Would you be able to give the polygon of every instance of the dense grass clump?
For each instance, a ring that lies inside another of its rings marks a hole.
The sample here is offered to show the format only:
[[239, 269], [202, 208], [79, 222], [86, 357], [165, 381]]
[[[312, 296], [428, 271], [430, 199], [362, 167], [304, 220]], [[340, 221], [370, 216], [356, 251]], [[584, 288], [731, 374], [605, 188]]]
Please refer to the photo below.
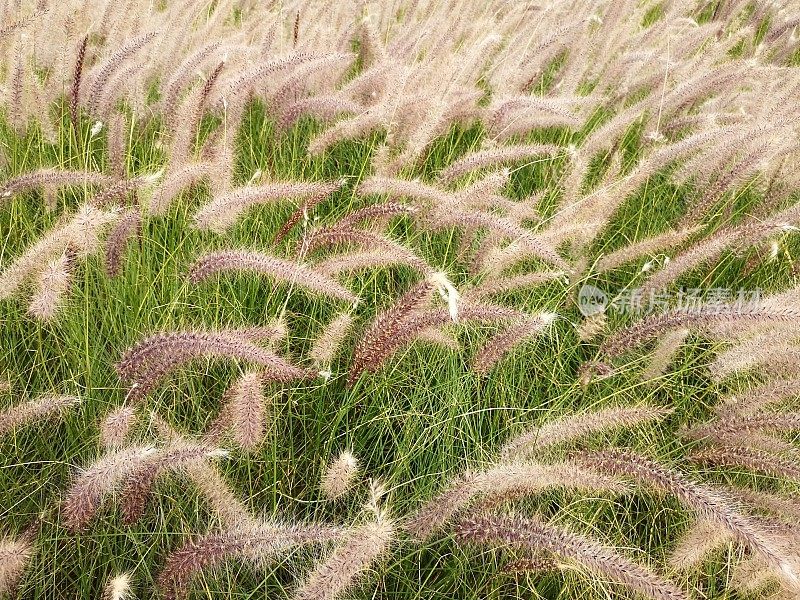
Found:
[[800, 213], [797, 203], [797, 13], [791, 2], [518, 2], [415, 2], [362, 6], [323, 0], [272, 6], [250, 3], [23, 2], [0, 7], [0, 564], [0, 593], [28, 598], [125, 597], [460, 598], [792, 598], [800, 594], [797, 493], [800, 368], [795, 322], [800, 313], [795, 256]]

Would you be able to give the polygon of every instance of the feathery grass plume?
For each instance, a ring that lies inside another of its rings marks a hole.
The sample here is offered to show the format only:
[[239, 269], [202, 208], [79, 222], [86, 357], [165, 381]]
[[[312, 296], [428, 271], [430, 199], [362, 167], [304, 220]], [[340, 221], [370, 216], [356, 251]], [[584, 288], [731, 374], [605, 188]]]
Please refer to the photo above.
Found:
[[244, 558], [261, 564], [297, 547], [312, 544], [319, 544], [338, 540], [345, 531], [339, 527], [320, 524], [284, 524], [266, 521], [262, 521], [241, 526], [233, 526], [217, 533], [210, 533], [188, 542], [170, 554], [166, 560], [163, 568], [157, 579], [159, 587], [167, 600], [178, 600], [186, 598], [193, 578], [202, 571], [216, 566], [231, 558]]
[[[733, 569], [733, 575], [730, 580], [730, 588], [743, 595], [750, 596], [762, 589], [775, 580], [774, 572], [757, 556], [753, 556], [735, 565]], [[777, 592], [762, 597], [772, 600], [789, 600], [797, 595], [793, 590], [787, 590], [782, 586]]]
[[108, 128], [108, 153], [110, 169], [114, 177], [120, 180], [127, 180], [126, 152], [128, 137], [127, 122], [124, 114], [115, 111], [109, 119]]
[[800, 464], [796, 461], [776, 454], [772, 452], [749, 447], [729, 445], [724, 445], [696, 450], [687, 457], [693, 462], [709, 466], [726, 467], [740, 467], [756, 472], [764, 473], [774, 477], [781, 477], [800, 481]]
[[251, 271], [269, 276], [331, 297], [349, 302], [357, 302], [357, 297], [333, 279], [297, 262], [289, 261], [257, 252], [238, 250], [229, 250], [209, 253], [198, 258], [190, 269], [189, 278], [191, 283], [198, 284], [215, 273], [229, 271]]
[[686, 229], [678, 230], [671, 230], [659, 235], [634, 242], [620, 249], [605, 255], [594, 265], [594, 270], [598, 273], [607, 272], [643, 256], [663, 251], [681, 244], [700, 229], [698, 226]]
[[40, 272], [48, 260], [57, 257], [69, 249], [74, 250], [79, 257], [87, 256], [96, 250], [100, 243], [100, 237], [106, 226], [114, 222], [117, 217], [116, 211], [107, 211], [84, 204], [72, 218], [63, 225], [47, 232], [34, 244], [18, 257], [0, 273], [0, 299], [9, 298], [26, 281]]
[[188, 463], [185, 467], [186, 473], [217, 518], [226, 526], [242, 525], [255, 522], [247, 508], [236, 496], [227, 483], [216, 465], [209, 462]]
[[43, 168], [34, 171], [22, 174], [7, 180], [0, 190], [0, 199], [6, 199], [30, 189], [45, 186], [50, 189], [55, 187], [74, 186], [87, 186], [91, 185], [104, 186], [113, 184], [114, 180], [107, 175], [93, 171], [81, 170], [72, 170], [53, 168]]
[[[490, 231], [480, 244], [469, 265], [469, 270], [471, 274], [485, 273], [489, 280], [501, 280], [509, 276], [505, 275], [505, 271], [514, 265], [532, 256], [527, 247], [517, 241], [513, 241], [504, 245], [502, 237]], [[548, 271], [552, 273], [561, 271]]]
[[655, 272], [642, 286], [641, 291], [645, 296], [654, 291], [659, 291], [665, 288], [683, 274], [702, 264], [715, 260], [720, 257], [725, 250], [731, 247], [745, 247], [759, 242], [780, 231], [786, 231], [789, 225], [781, 221], [767, 221], [762, 223], [752, 223], [723, 229], [691, 246], [677, 255], [660, 270]]
[[528, 573], [532, 573], [536, 574], [559, 570], [561, 566], [552, 554], [544, 551], [531, 552], [528, 556], [510, 561], [502, 566], [499, 572], [505, 574]]
[[669, 564], [674, 569], [684, 571], [698, 567], [710, 554], [722, 546], [735, 540], [733, 534], [727, 530], [720, 527], [718, 523], [712, 520], [700, 519], [689, 527], [681, 536], [667, 559]]
[[125, 474], [121, 492], [121, 512], [124, 524], [133, 524], [141, 517], [144, 511], [158, 477], [165, 473], [185, 472], [187, 467], [210, 459], [227, 456], [227, 451], [211, 448], [203, 444], [178, 440], [166, 447], [162, 448], [151, 454]]
[[317, 366], [322, 367], [331, 363], [340, 349], [353, 324], [353, 318], [351, 314], [347, 313], [340, 313], [327, 324], [315, 341], [309, 353], [309, 358]]
[[31, 298], [28, 308], [28, 314], [41, 321], [50, 321], [55, 317], [57, 312], [62, 305], [65, 297], [71, 286], [75, 260], [71, 253], [68, 249], [59, 258], [49, 261], [42, 271], [37, 275], [35, 291]]
[[360, 104], [338, 94], [315, 96], [299, 99], [283, 107], [277, 125], [280, 130], [287, 131], [294, 126], [301, 116], [308, 115], [324, 122], [330, 122], [342, 115], [356, 115], [364, 110]]
[[[243, 526], [256, 523], [245, 505], [239, 500], [226, 482], [216, 465], [208, 461], [186, 462], [184, 469], [186, 473], [217, 518], [226, 526]], [[192, 442], [180, 432], [155, 413], [151, 411], [150, 418], [151, 425], [155, 427], [158, 436], [169, 443], [181, 442], [186, 443]], [[209, 436], [207, 432], [200, 440], [207, 445], [216, 445], [219, 435]]]
[[742, 515], [730, 502], [712, 491], [688, 479], [678, 472], [669, 469], [651, 460], [627, 451], [617, 449], [597, 452], [583, 452], [575, 457], [578, 463], [613, 476], [628, 476], [634, 478], [638, 483], [649, 485], [674, 496], [701, 517], [715, 522], [732, 533], [737, 541], [759, 555], [774, 569], [778, 572], [784, 581], [795, 589], [800, 587], [793, 556], [787, 554], [785, 548], [757, 523], [746, 515]]
[[296, 600], [333, 600], [340, 597], [356, 583], [357, 579], [387, 552], [395, 536], [395, 528], [393, 522], [385, 515], [379, 514], [375, 520], [353, 527], [347, 531], [330, 556], [319, 562], [292, 596]]
[[785, 454], [790, 456], [795, 454], [795, 449], [791, 442], [785, 440], [777, 434], [756, 432], [741, 434], [733, 438], [721, 438], [717, 443], [724, 445], [722, 446], [734, 445], [743, 446], [776, 454]]
[[338, 142], [343, 140], [356, 138], [377, 129], [385, 124], [386, 115], [380, 107], [371, 107], [350, 118], [342, 119], [317, 135], [310, 141], [307, 147], [308, 153], [313, 156], [319, 155]]
[[131, 588], [132, 577], [130, 573], [121, 573], [115, 576], [110, 577], [104, 589], [103, 600], [129, 600], [134, 597]]
[[25, 59], [22, 50], [22, 42], [19, 40], [13, 61], [11, 74], [8, 83], [6, 84], [7, 90], [5, 94], [7, 119], [16, 134], [22, 137], [28, 134], [28, 116], [23, 109], [23, 101], [25, 89], [26, 72]]
[[[731, 335], [739, 338], [733, 346], [719, 352], [709, 366], [713, 380], [720, 381], [727, 376], [738, 372], [743, 373], [758, 368], [762, 374], [769, 376], [788, 376], [796, 374], [798, 344], [788, 324], [774, 323], [775, 327], [771, 328], [765, 323], [760, 332], [756, 326], [747, 329], [740, 327], [740, 336]], [[731, 330], [730, 323], [721, 323], [723, 328], [727, 325]]]
[[380, 248], [403, 247], [376, 233], [358, 229], [342, 229], [326, 227], [321, 227], [313, 230], [304, 236], [298, 254], [302, 255], [323, 248], [337, 247], [343, 245], [356, 245], [364, 247]]
[[439, 179], [442, 183], [447, 184], [467, 173], [487, 166], [504, 165], [540, 156], [552, 156], [563, 150], [559, 146], [550, 144], [535, 144], [532, 145], [507, 146], [479, 151], [470, 153], [452, 163], [439, 173]]
[[352, 254], [335, 257], [321, 263], [325, 270], [332, 272], [346, 271], [364, 264], [367, 260], [367, 253], [375, 255], [372, 264], [379, 266], [387, 266], [391, 264], [404, 264], [426, 275], [431, 275], [433, 270], [428, 263], [406, 247], [382, 235], [364, 230], [331, 228], [324, 227], [316, 229], [304, 238], [298, 254], [304, 255], [320, 248], [343, 245], [354, 245], [369, 249], [366, 253], [359, 255]]
[[175, 164], [182, 164], [191, 159], [194, 152], [198, 135], [202, 121], [207, 100], [225, 65], [224, 61], [219, 63], [208, 75], [202, 85], [191, 93], [183, 105], [174, 128], [170, 148], [170, 163]]
[[[477, 180], [470, 185], [453, 192], [453, 200], [465, 208], [474, 209], [490, 212], [499, 210], [508, 215], [523, 202], [527, 202], [531, 199], [525, 199], [518, 201], [508, 199], [501, 194], [510, 180], [511, 169], [505, 168], [498, 171], [492, 171]], [[537, 202], [542, 199], [540, 194], [534, 196]]]
[[[91, 202], [96, 206], [106, 208], [128, 204], [138, 204], [137, 192], [140, 187], [159, 175], [150, 175], [140, 178], [131, 178], [123, 179], [104, 189], [96, 194], [91, 198]], [[133, 196], [132, 202], [128, 200], [129, 196]]]
[[443, 527], [461, 510], [469, 504], [483, 484], [483, 480], [480, 473], [466, 472], [457, 476], [444, 491], [426, 503], [411, 516], [404, 524], [404, 528], [410, 535], [419, 540], [424, 540]]
[[505, 443], [501, 450], [501, 457], [505, 460], [522, 458], [560, 444], [571, 443], [587, 436], [620, 428], [628, 428], [642, 425], [665, 418], [672, 413], [672, 409], [646, 405], [634, 407], [617, 406], [565, 416], [548, 422], [538, 428], [515, 437]]
[[406, 292], [389, 307], [383, 311], [378, 313], [372, 322], [365, 330], [355, 349], [351, 369], [355, 369], [360, 372], [364, 370], [372, 354], [370, 349], [380, 343], [388, 332], [400, 326], [403, 321], [429, 301], [434, 288], [433, 284], [426, 278]]
[[565, 271], [572, 271], [565, 261], [545, 240], [507, 218], [481, 212], [471, 212], [463, 211], [451, 206], [445, 206], [436, 210], [430, 221], [436, 228], [455, 226], [465, 226], [471, 228], [484, 228], [515, 241], [519, 244], [530, 254]]
[[347, 54], [315, 54], [303, 52], [293, 52], [289, 54], [267, 61], [261, 61], [251, 68], [241, 70], [238, 76], [228, 79], [220, 91], [215, 95], [217, 99], [216, 105], [237, 119], [241, 117], [244, 108], [250, 97], [249, 91], [261, 81], [273, 73], [286, 69], [291, 69], [316, 60], [332, 61], [336, 56], [346, 59]]
[[260, 373], [254, 371], [250, 371], [241, 376], [226, 393], [226, 403], [223, 409], [223, 421], [231, 433], [235, 442], [246, 451], [254, 451], [264, 440], [267, 433], [267, 400], [264, 394], [263, 385]]
[[[6, 22], [0, 30], [0, 40], [21, 29], [27, 28], [34, 24], [39, 19], [48, 13], [50, 9], [45, 7], [43, 3], [39, 3], [36, 10], [15, 20]], [[19, 10], [19, 3], [16, 4], [16, 9]]]
[[332, 81], [338, 78], [348, 70], [348, 56], [341, 54], [332, 54], [300, 66], [290, 71], [279, 85], [266, 93], [266, 101], [277, 107], [276, 112], [280, 112], [280, 107], [285, 106], [299, 96], [309, 92], [315, 78], [327, 81]]
[[417, 337], [418, 340], [425, 342], [454, 351], [460, 351], [462, 347], [456, 335], [452, 333], [443, 331], [438, 327], [431, 327], [420, 332]]
[[625, 491], [625, 487], [614, 478], [596, 474], [589, 470], [567, 462], [544, 464], [529, 462], [516, 462], [508, 464], [500, 464], [479, 472], [467, 472], [458, 476], [438, 495], [427, 502], [405, 521], [404, 529], [416, 539], [424, 540], [443, 527], [456, 515], [470, 505], [476, 498], [481, 497], [480, 508], [486, 509], [508, 501], [538, 494], [548, 489], [561, 487], [571, 489], [612, 492]]
[[115, 277], [119, 274], [121, 270], [124, 252], [130, 240], [140, 234], [142, 223], [140, 212], [138, 208], [131, 208], [123, 212], [107, 237], [106, 242], [105, 261], [106, 271], [109, 277]]
[[215, 331], [181, 331], [156, 334], [141, 341], [124, 353], [116, 368], [121, 379], [130, 383], [128, 399], [135, 402], [141, 399], [172, 371], [193, 360], [205, 357], [213, 357], [239, 359], [265, 368], [263, 375], [266, 379], [281, 382], [287, 382], [312, 376], [312, 373], [294, 366], [264, 347], [257, 345], [254, 341], [274, 334], [274, 332], [257, 332], [247, 328]]
[[499, 464], [481, 473], [481, 484], [478, 492], [482, 497], [476, 507], [487, 510], [508, 502], [538, 494], [548, 489], [561, 488], [579, 491], [583, 493], [623, 493], [629, 491], [629, 487], [615, 478], [593, 472], [588, 469], [566, 462], [543, 464], [531, 462], [512, 462]]
[[[309, 213], [336, 189], [330, 190], [326, 188], [319, 193], [310, 195], [303, 200], [298, 207], [283, 224], [273, 238], [273, 243], [278, 244], [282, 242], [296, 225], [302, 220], [307, 223], [309, 218]], [[341, 179], [337, 185], [337, 189], [344, 185], [345, 180]]]
[[109, 413], [101, 422], [99, 440], [101, 447], [108, 450], [118, 449], [124, 446], [136, 419], [135, 409], [127, 406], [122, 406]]
[[387, 61], [387, 50], [386, 45], [380, 34], [376, 29], [375, 24], [368, 14], [358, 23], [357, 36], [360, 43], [359, 48], [359, 57], [364, 65], [373, 68], [377, 65], [384, 65]]
[[134, 62], [113, 75], [92, 100], [88, 107], [92, 114], [98, 118], [90, 132], [90, 137], [96, 135], [105, 125], [112, 113], [121, 108], [120, 100], [135, 101], [133, 95], [141, 91], [135, 83], [142, 81], [146, 75], [146, 62]]
[[403, 265], [425, 273], [430, 272], [430, 267], [409, 251], [398, 252], [380, 247], [374, 250], [351, 252], [333, 256], [315, 264], [314, 269], [320, 273], [331, 276], [356, 272], [362, 270], [394, 267]]
[[764, 143], [759, 146], [753, 148], [746, 152], [721, 174], [717, 178], [712, 185], [707, 188], [699, 200], [690, 204], [686, 213], [681, 222], [688, 224], [697, 222], [705, 216], [723, 196], [725, 192], [742, 184], [757, 172], [770, 147], [770, 143]]
[[34, 400], [15, 405], [0, 411], [0, 436], [11, 432], [17, 428], [63, 415], [67, 409], [80, 402], [79, 397], [66, 395], [44, 395]]
[[782, 378], [777, 380], [767, 382], [753, 387], [725, 398], [715, 407], [716, 414], [721, 417], [737, 415], [749, 415], [760, 411], [787, 398], [800, 395], [800, 379], [794, 378], [788, 379]]
[[166, 125], [174, 130], [177, 123], [176, 116], [177, 107], [179, 106], [180, 96], [197, 72], [204, 64], [223, 44], [219, 41], [211, 41], [198, 48], [187, 56], [172, 73], [163, 86], [162, 103], [162, 112]]
[[15, 593], [24, 572], [33, 554], [33, 541], [25, 536], [17, 538], [7, 537], [0, 539], [0, 595], [6, 595], [11, 596]]
[[746, 325], [755, 325], [765, 323], [784, 323], [791, 322], [798, 318], [798, 312], [790, 307], [785, 308], [759, 307], [748, 308], [734, 305], [705, 305], [693, 308], [680, 308], [649, 316], [630, 326], [615, 332], [606, 339], [599, 350], [608, 358], [615, 358], [671, 329], [692, 327], [721, 321], [727, 323], [742, 323]]
[[97, 513], [104, 497], [116, 489], [126, 476], [144, 464], [148, 458], [157, 452], [152, 446], [132, 446], [109, 452], [77, 475], [68, 490], [62, 504], [62, 516], [67, 528], [73, 532], [84, 530]]
[[360, 224], [371, 219], [379, 218], [384, 219], [396, 216], [408, 214], [413, 214], [418, 212], [417, 207], [395, 202], [384, 202], [382, 203], [374, 204], [349, 212], [337, 221], [334, 227], [337, 229], [348, 229]]
[[98, 65], [96, 73], [92, 80], [87, 93], [87, 105], [91, 113], [96, 113], [98, 108], [99, 98], [112, 77], [126, 61], [156, 37], [156, 32], [150, 32], [132, 39], [113, 53], [102, 63]]
[[355, 456], [349, 451], [345, 450], [336, 458], [329, 463], [322, 474], [320, 485], [323, 494], [329, 499], [334, 500], [339, 498], [346, 494], [353, 486], [358, 476], [359, 468], [358, 462]]
[[[348, 376], [348, 381], [351, 386], [363, 372], [376, 372], [392, 356], [404, 346], [414, 341], [421, 332], [433, 327], [440, 326], [451, 322], [453, 318], [451, 310], [439, 309], [430, 309], [403, 315], [399, 320], [388, 323], [384, 329], [374, 332], [378, 334], [366, 341], [366, 336], [356, 347]], [[508, 321], [518, 321], [525, 317], [524, 313], [511, 309], [494, 305], [465, 304], [458, 309], [458, 318], [460, 322], [474, 322], [493, 323]]]
[[205, 179], [209, 179], [220, 174], [221, 168], [219, 164], [209, 161], [199, 161], [201, 162], [181, 164], [177, 169], [170, 169], [159, 184], [153, 189], [146, 209], [150, 215], [162, 215], [166, 213], [175, 198], [186, 188], [196, 184]]
[[485, 278], [482, 282], [467, 292], [468, 298], [479, 299], [494, 295], [525, 289], [558, 280], [562, 280], [566, 274], [562, 271], [545, 271], [512, 276], [489, 277]]
[[606, 331], [608, 324], [608, 318], [604, 312], [586, 316], [577, 328], [578, 337], [583, 342], [590, 341]]
[[648, 364], [642, 373], [641, 377], [643, 381], [649, 381], [658, 378], [664, 374], [690, 333], [689, 329], [684, 328], [680, 328], [675, 330], [665, 332], [659, 339]]
[[452, 194], [436, 187], [425, 183], [417, 179], [409, 180], [391, 177], [371, 176], [360, 183], [357, 189], [358, 195], [386, 195], [392, 200], [404, 197], [418, 200], [431, 204], [450, 204], [453, 198]]
[[231, 328], [208, 332], [191, 330], [162, 333], [156, 334], [140, 342], [126, 352], [117, 366], [118, 375], [123, 379], [130, 379], [143, 368], [147, 368], [147, 361], [154, 360], [160, 360], [162, 356], [176, 353], [181, 347], [213, 342], [218, 339], [239, 341], [243, 340], [250, 343], [271, 343], [285, 336], [285, 329], [280, 321], [268, 326], [262, 327], [251, 327]]
[[468, 514], [457, 523], [455, 532], [457, 540], [462, 543], [497, 544], [517, 547], [534, 552], [544, 550], [575, 561], [596, 575], [604, 576], [646, 596], [658, 600], [688, 600], [688, 596], [675, 584], [619, 554], [615, 550], [590, 539], [536, 518], [525, 518], [511, 516]]
[[69, 97], [69, 105], [70, 119], [75, 132], [79, 132], [79, 119], [78, 108], [80, 88], [86, 52], [89, 37], [87, 34], [78, 46]]
[[515, 136], [527, 134], [536, 129], [555, 127], [566, 127], [578, 130], [583, 124], [580, 118], [565, 111], [554, 112], [545, 110], [535, 111], [522, 109], [514, 112], [505, 120], [505, 124], [500, 128], [492, 128], [492, 132], [496, 141], [504, 142]]
[[780, 432], [788, 432], [800, 429], [800, 413], [758, 413], [751, 415], [737, 415], [723, 418], [689, 428], [682, 434], [685, 438], [695, 440], [729, 438], [734, 438], [739, 435], [766, 430]]
[[527, 317], [520, 322], [512, 325], [504, 331], [492, 337], [475, 355], [472, 362], [472, 369], [479, 374], [487, 374], [505, 356], [515, 348], [543, 332], [555, 319], [557, 314], [544, 312], [538, 315]]
[[725, 493], [746, 505], [767, 513], [772, 517], [793, 525], [800, 519], [800, 506], [796, 494], [786, 495], [781, 495], [774, 493], [758, 491], [747, 488], [741, 488], [729, 486], [725, 488]]

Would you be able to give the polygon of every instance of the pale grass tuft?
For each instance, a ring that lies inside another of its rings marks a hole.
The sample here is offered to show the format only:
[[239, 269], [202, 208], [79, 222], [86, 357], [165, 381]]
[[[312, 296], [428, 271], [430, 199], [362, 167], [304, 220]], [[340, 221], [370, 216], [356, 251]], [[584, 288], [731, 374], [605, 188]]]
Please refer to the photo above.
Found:
[[109, 578], [104, 591], [104, 600], [128, 600], [134, 597], [131, 586], [132, 577], [130, 573], [122, 573], [120, 574]]
[[581, 341], [586, 342], [595, 338], [606, 331], [607, 327], [607, 316], [603, 312], [591, 315], [590, 315], [585, 318], [578, 327], [578, 336]]
[[182, 599], [188, 597], [190, 584], [195, 576], [204, 570], [220, 565], [229, 558], [242, 558], [261, 566], [291, 550], [305, 545], [327, 543], [341, 538], [344, 532], [341, 528], [313, 523], [305, 524], [288, 524], [262, 520], [227, 527], [221, 531], [207, 534], [190, 541], [170, 553], [158, 578], [158, 584], [167, 599]]
[[455, 477], [443, 491], [427, 502], [406, 520], [404, 529], [416, 539], [425, 540], [443, 527], [458, 514], [479, 498], [479, 508], [491, 508], [506, 502], [535, 495], [553, 488], [575, 489], [585, 491], [619, 493], [628, 489], [615, 478], [599, 475], [583, 467], [566, 462], [547, 464], [528, 462], [515, 462], [507, 464], [499, 464], [478, 472], [467, 472]]
[[669, 556], [668, 561], [671, 567], [678, 570], [687, 570], [696, 568], [714, 551], [735, 539], [731, 533], [725, 529], [720, 527], [716, 521], [701, 519], [690, 526], [687, 530], [679, 539], [677, 544]]
[[44, 420], [60, 416], [69, 408], [80, 402], [79, 397], [67, 395], [45, 395], [37, 399], [12, 406], [0, 412], [0, 435], [6, 434], [19, 427], [40, 422]]
[[320, 367], [331, 364], [353, 324], [353, 318], [351, 314], [347, 313], [341, 313], [328, 323], [314, 342], [309, 357], [315, 365]]
[[0, 540], [0, 595], [13, 595], [26, 568], [33, 554], [33, 542], [24, 536], [19, 538], [13, 538], [7, 537]]
[[135, 408], [127, 406], [122, 406], [110, 412], [102, 421], [100, 427], [100, 446], [106, 449], [117, 449], [123, 447], [131, 431], [136, 419]]
[[267, 400], [264, 394], [262, 376], [258, 371], [250, 371], [241, 376], [226, 393], [226, 402], [216, 422], [211, 426], [211, 430], [205, 439], [209, 441], [216, 439], [223, 429], [228, 429], [232, 435], [233, 440], [245, 451], [253, 451], [266, 439], [268, 411]]
[[665, 333], [660, 337], [653, 352], [650, 357], [650, 361], [642, 373], [642, 380], [647, 381], [655, 379], [663, 375], [687, 338], [690, 334], [690, 330], [685, 328], [680, 328]]
[[354, 586], [359, 576], [366, 571], [382, 556], [386, 554], [395, 535], [395, 526], [387, 516], [380, 516], [374, 520], [352, 528], [345, 534], [344, 538], [336, 547], [329, 557], [318, 563], [292, 597], [296, 600], [333, 600], [340, 597]]
[[519, 548], [529, 551], [545, 550], [576, 562], [596, 575], [612, 579], [650, 598], [658, 600], [688, 600], [688, 595], [672, 582], [658, 575], [646, 567], [632, 561], [616, 551], [593, 540], [536, 518], [525, 519], [515, 516], [503, 516], [487, 514], [467, 514], [456, 526], [457, 541]]
[[333, 279], [305, 265], [262, 253], [239, 250], [230, 250], [208, 253], [202, 256], [191, 266], [189, 280], [196, 285], [217, 273], [234, 272], [251, 272], [268, 276], [311, 291], [349, 302], [356, 302], [356, 296]]
[[97, 251], [100, 245], [100, 238], [105, 228], [118, 219], [118, 210], [103, 210], [87, 204], [81, 207], [66, 223], [47, 232], [34, 244], [18, 257], [0, 273], [0, 299], [11, 297], [19, 287], [44, 269], [49, 261], [63, 254], [70, 248], [79, 258], [84, 257]]
[[145, 463], [146, 459], [158, 452], [151, 446], [131, 446], [106, 454], [76, 476], [67, 492], [62, 504], [62, 513], [65, 524], [73, 532], [84, 530], [100, 508], [103, 498], [121, 484], [124, 478]]
[[540, 335], [558, 316], [553, 313], [543, 312], [537, 315], [527, 316], [491, 338], [484, 346], [477, 351], [473, 359], [472, 366], [473, 370], [483, 374], [487, 373], [508, 354], [523, 343]]
[[328, 499], [334, 500], [339, 498], [346, 494], [352, 487], [358, 475], [359, 467], [357, 458], [348, 450], [344, 451], [328, 465], [323, 474], [321, 479], [320, 486], [323, 493]]
[[616, 429], [638, 426], [663, 419], [672, 413], [672, 409], [645, 405], [636, 407], [612, 407], [566, 416], [546, 423], [536, 430], [524, 433], [508, 441], [501, 450], [501, 455], [507, 459], [522, 457], [545, 450], [556, 445], [573, 442], [587, 436]]
[[582, 453], [576, 457], [579, 463], [613, 476], [630, 476], [640, 483], [673, 495], [701, 518], [713, 521], [733, 535], [736, 541], [760, 556], [781, 579], [786, 584], [796, 590], [800, 589], [800, 581], [797, 574], [798, 563], [797, 556], [787, 552], [784, 543], [772, 532], [761, 526], [759, 522], [740, 512], [735, 504], [708, 488], [692, 481], [679, 472], [667, 468], [654, 461], [633, 453], [614, 449], [605, 451]]
[[28, 308], [28, 314], [41, 321], [51, 321], [56, 315], [63, 302], [63, 298], [69, 290], [72, 277], [72, 259], [69, 252], [65, 252], [60, 257], [48, 262], [37, 278], [35, 291]]

